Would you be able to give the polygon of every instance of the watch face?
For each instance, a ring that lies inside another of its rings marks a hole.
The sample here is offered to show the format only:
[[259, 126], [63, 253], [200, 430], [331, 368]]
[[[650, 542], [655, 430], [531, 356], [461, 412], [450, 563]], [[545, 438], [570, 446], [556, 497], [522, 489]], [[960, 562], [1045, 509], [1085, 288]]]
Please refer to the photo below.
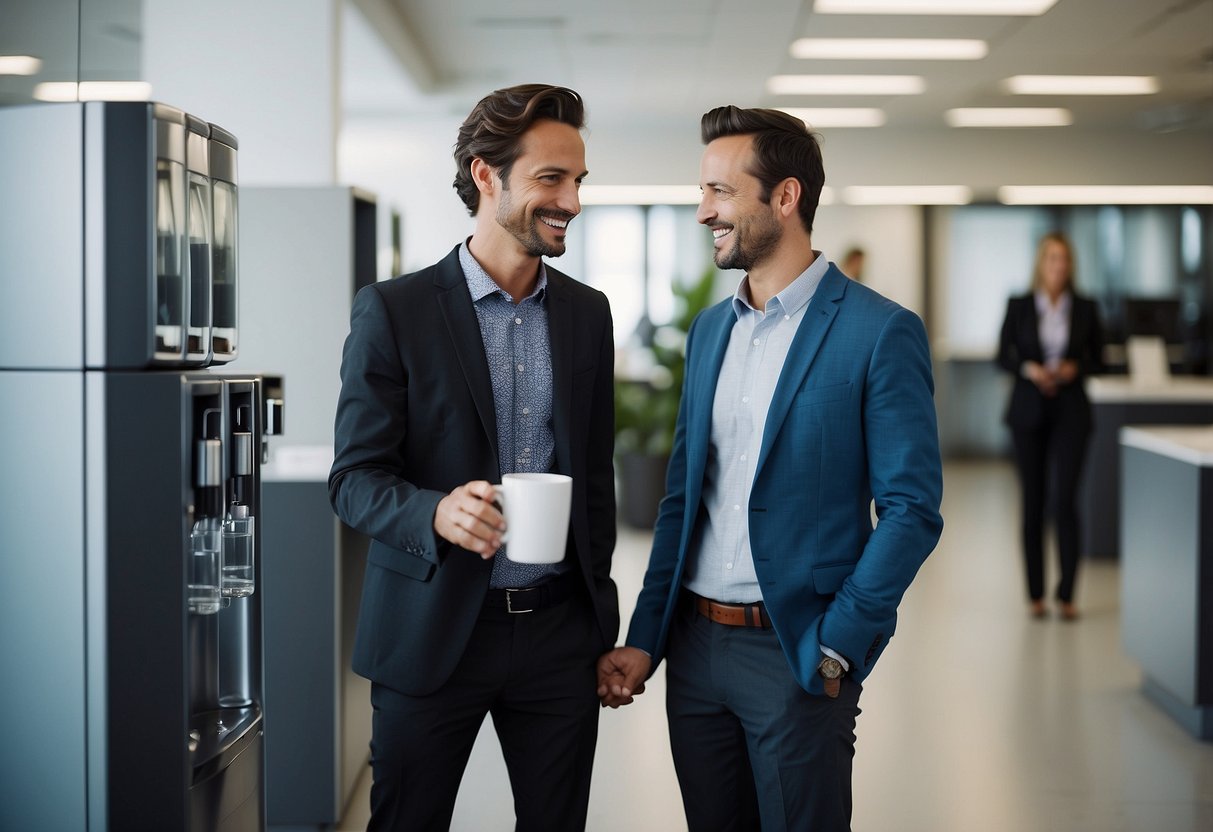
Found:
[[823, 659], [819, 667], [819, 671], [822, 676], [827, 679], [835, 679], [840, 677], [843, 673], [843, 669], [841, 664], [838, 660], [828, 657]]

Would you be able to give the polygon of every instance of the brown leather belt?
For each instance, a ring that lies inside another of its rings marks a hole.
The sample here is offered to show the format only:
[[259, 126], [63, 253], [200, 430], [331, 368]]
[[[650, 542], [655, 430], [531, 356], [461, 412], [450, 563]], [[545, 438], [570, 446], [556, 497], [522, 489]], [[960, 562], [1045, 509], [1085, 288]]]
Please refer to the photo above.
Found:
[[763, 603], [759, 602], [751, 604], [729, 604], [717, 602], [697, 595], [692, 594], [696, 611], [713, 622], [729, 626], [764, 628], [771, 628], [771, 621]]

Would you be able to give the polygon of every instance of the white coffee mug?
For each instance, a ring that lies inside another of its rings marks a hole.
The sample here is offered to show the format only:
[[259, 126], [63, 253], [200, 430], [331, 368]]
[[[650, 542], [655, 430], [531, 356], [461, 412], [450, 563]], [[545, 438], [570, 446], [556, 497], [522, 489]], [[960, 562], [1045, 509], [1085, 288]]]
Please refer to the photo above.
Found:
[[510, 473], [503, 476], [501, 485], [495, 486], [497, 498], [505, 516], [507, 527], [503, 539], [508, 559], [522, 563], [556, 563], [564, 560], [567, 543], [572, 491], [572, 479], [566, 475], [546, 473]]

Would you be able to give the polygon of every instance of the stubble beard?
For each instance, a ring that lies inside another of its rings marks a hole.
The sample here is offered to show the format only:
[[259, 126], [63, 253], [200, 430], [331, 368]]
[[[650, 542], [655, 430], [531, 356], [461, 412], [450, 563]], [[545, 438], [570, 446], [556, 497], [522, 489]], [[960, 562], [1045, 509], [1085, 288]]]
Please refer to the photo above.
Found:
[[732, 234], [734, 238], [732, 246], [726, 250], [716, 252], [714, 260], [719, 269], [739, 269], [747, 272], [766, 259], [776, 250], [781, 239], [782, 229], [771, 215], [760, 213], [735, 224]]
[[559, 257], [565, 253], [567, 247], [563, 241], [549, 242], [543, 238], [537, 226], [542, 221], [535, 215], [526, 213], [525, 209], [514, 211], [508, 191], [504, 191], [496, 212], [495, 221], [520, 243], [529, 256], [538, 257], [546, 256]]

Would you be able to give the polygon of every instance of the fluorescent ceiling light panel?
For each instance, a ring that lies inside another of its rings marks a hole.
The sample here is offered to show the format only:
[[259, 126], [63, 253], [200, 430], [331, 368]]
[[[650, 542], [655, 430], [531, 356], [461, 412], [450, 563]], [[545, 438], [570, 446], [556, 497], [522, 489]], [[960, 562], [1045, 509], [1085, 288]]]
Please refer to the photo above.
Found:
[[989, 48], [983, 40], [969, 39], [856, 38], [802, 38], [791, 43], [790, 52], [793, 57], [801, 59], [922, 60], [978, 60], [986, 57]]
[[842, 201], [854, 205], [963, 205], [972, 202], [972, 193], [970, 187], [957, 185], [938, 185], [936, 186], [848, 186], [842, 190]]
[[825, 14], [940, 15], [972, 15], [1035, 16], [1042, 15], [1055, 4], [1058, 0], [815, 0], [813, 12]]
[[805, 122], [810, 129], [827, 128], [867, 128], [883, 126], [886, 121], [885, 113], [877, 108], [779, 108], [780, 110]]
[[767, 82], [768, 92], [779, 95], [908, 95], [921, 94], [925, 89], [925, 81], [921, 76], [903, 75], [777, 75], [769, 78]]
[[1021, 75], [1008, 78], [1003, 82], [1006, 89], [1013, 94], [1032, 95], [1133, 95], [1152, 94], [1158, 92], [1159, 87], [1157, 79], [1152, 76], [1064, 76], [1042, 75]]
[[32, 96], [38, 100], [52, 102], [83, 101], [150, 101], [152, 90], [150, 83], [139, 81], [105, 81], [101, 82], [47, 82], [36, 84]]
[[0, 75], [11, 75], [28, 76], [37, 74], [41, 70], [42, 62], [39, 58], [26, 55], [0, 55]]
[[947, 110], [945, 114], [945, 120], [951, 127], [1044, 127], [1069, 126], [1072, 122], [1072, 116], [1069, 110], [1062, 108], [1029, 108], [1001, 107], [999, 108], [959, 108]]
[[1096, 204], [1116, 205], [1121, 204], [1213, 204], [1213, 185], [1188, 185], [1174, 186], [1146, 185], [1124, 186], [1085, 186], [1043, 185], [1039, 186], [1003, 186], [998, 189], [997, 197], [1000, 202], [1010, 205], [1034, 205], [1057, 204], [1065, 205]]

